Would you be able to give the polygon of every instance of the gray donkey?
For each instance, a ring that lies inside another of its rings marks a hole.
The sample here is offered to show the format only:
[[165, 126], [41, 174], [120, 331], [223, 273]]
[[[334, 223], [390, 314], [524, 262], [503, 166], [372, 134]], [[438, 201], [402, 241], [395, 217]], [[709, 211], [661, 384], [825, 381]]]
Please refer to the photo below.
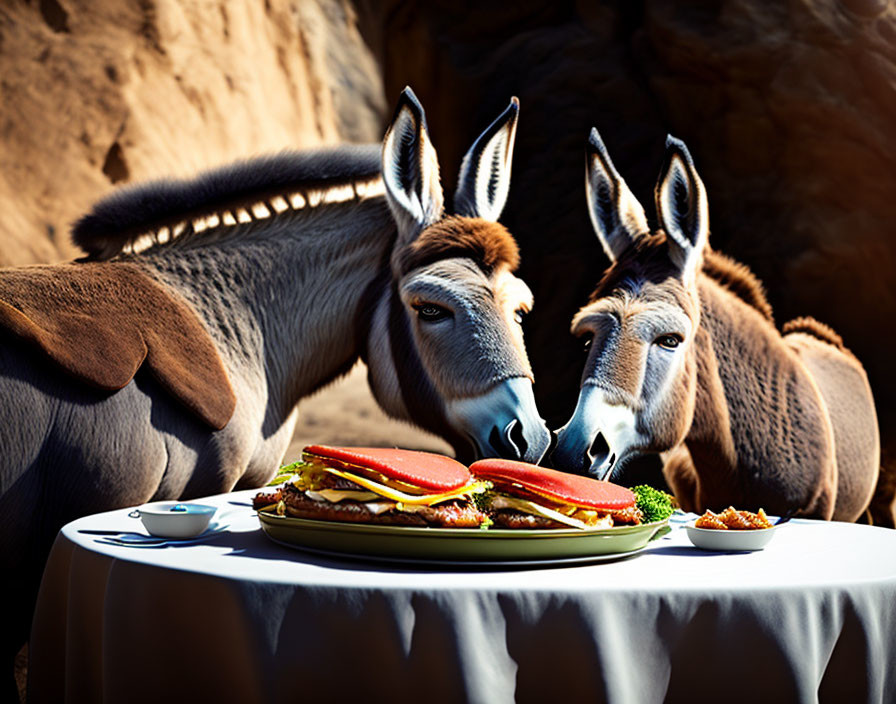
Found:
[[684, 143], [669, 137], [655, 196], [660, 230], [651, 235], [642, 208], [616, 170], [596, 130], [590, 136], [586, 182], [589, 210], [596, 233], [611, 262], [587, 305], [574, 318], [571, 329], [590, 343], [578, 404], [570, 421], [560, 430], [553, 458], [556, 466], [606, 479], [622, 475], [627, 461], [650, 452], [662, 455], [665, 478], [685, 510], [721, 509], [730, 504], [780, 513], [792, 508], [807, 516], [853, 521], [867, 508], [879, 474], [879, 436], [874, 403], [863, 367], [830, 328], [808, 317], [790, 321], [779, 334], [760, 283], [746, 267], [710, 249], [707, 194]]
[[[153, 183], [111, 195], [75, 226], [74, 238], [88, 253], [87, 262], [39, 268], [52, 274], [63, 267], [136, 268], [189, 305], [211, 337], [233, 390], [233, 406], [210, 413], [221, 429], [211, 429], [172, 397], [160, 382], [168, 372], [151, 349], [142, 368], [117, 391], [91, 389], [61, 371], [21, 341], [0, 330], [0, 556], [8, 598], [3, 630], [5, 653], [10, 660], [26, 638], [43, 564], [59, 527], [78, 516], [164, 498], [188, 498], [262, 485], [271, 477], [283, 458], [294, 428], [297, 402], [350, 369], [359, 357], [368, 363], [370, 384], [379, 403], [390, 414], [448, 438], [462, 459], [499, 455], [538, 463], [550, 443], [550, 434], [536, 410], [520, 319], [533, 303], [528, 287], [512, 274], [518, 259], [517, 245], [497, 220], [507, 196], [518, 107], [516, 99], [473, 145], [464, 159], [454, 200], [456, 215], [445, 215], [436, 154], [428, 135], [423, 111], [410, 89], [404, 90], [382, 146], [348, 147], [255, 160], [207, 174], [195, 181]], [[199, 389], [193, 399], [219, 395], [214, 389]], [[0, 272], [5, 277], [38, 267]]]

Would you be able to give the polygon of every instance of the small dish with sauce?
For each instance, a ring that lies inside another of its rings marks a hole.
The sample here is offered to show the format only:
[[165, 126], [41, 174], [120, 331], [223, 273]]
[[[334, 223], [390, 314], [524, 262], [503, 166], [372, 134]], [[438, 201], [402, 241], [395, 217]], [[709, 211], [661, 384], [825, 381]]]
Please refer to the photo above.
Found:
[[764, 549], [774, 536], [776, 529], [775, 525], [769, 528], [749, 530], [726, 530], [699, 528], [687, 524], [686, 528], [689, 539], [697, 547], [705, 550], [722, 551], [754, 551]]
[[199, 535], [207, 529], [217, 508], [209, 505], [174, 501], [160, 501], [142, 505], [130, 512], [130, 517], [140, 518], [148, 533], [155, 536], [167, 538], [191, 538]]
[[[754, 551], [764, 549], [774, 536], [778, 523], [772, 523], [761, 509], [755, 514], [745, 511], [738, 511], [732, 507], [719, 514], [714, 514], [710, 511], [693, 523], [685, 526], [689, 538], [696, 547], [706, 550], [719, 551]], [[700, 527], [700, 523], [710, 527]]]

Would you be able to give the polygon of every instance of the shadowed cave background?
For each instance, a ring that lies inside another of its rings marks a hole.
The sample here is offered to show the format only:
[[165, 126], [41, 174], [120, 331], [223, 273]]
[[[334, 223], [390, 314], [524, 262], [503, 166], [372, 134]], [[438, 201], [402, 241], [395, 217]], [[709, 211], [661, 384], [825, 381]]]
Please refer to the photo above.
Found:
[[[59, 261], [80, 255], [68, 237], [71, 222], [117, 185], [166, 176], [181, 177], [249, 155], [342, 142], [379, 141], [400, 89], [411, 84], [425, 108], [447, 191], [451, 191], [464, 149], [516, 94], [522, 104], [510, 196], [503, 220], [522, 246], [521, 274], [535, 292], [536, 307], [525, 324], [540, 410], [554, 429], [573, 412], [583, 360], [581, 344], [568, 334], [569, 320], [590, 292], [607, 262], [589, 226], [584, 197], [584, 142], [590, 126], [598, 127], [619, 170], [652, 218], [653, 191], [667, 131], [686, 140], [708, 189], [712, 246], [748, 264], [765, 283], [778, 324], [809, 314], [834, 327], [865, 365], [875, 394], [882, 437], [884, 475], [872, 508], [875, 522], [891, 525], [896, 475], [896, 375], [893, 370], [896, 311], [896, 8], [881, 0], [791, 0], [772, 4], [758, 0], [576, 2], [524, 0], [514, 2], [295, 0], [177, 2], [173, 0], [11, 0], [0, 7], [0, 266]], [[374, 442], [387, 438], [354, 436], [342, 417], [365, 405], [342, 390], [335, 416], [309, 411], [295, 441]], [[410, 432], [398, 443], [439, 450], [446, 445]]]

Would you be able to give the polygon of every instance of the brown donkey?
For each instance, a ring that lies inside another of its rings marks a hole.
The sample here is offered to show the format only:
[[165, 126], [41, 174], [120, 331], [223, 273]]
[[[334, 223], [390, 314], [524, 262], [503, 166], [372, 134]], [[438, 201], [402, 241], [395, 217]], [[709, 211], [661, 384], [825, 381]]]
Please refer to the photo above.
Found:
[[649, 233], [644, 211], [616, 170], [596, 130], [591, 131], [586, 184], [590, 216], [599, 239], [611, 262], [590, 300], [573, 318], [572, 333], [589, 338], [590, 347], [577, 406], [571, 419], [560, 431], [553, 463], [561, 468], [606, 479], [622, 476], [625, 462], [648, 453], [660, 453], [665, 477], [684, 510], [701, 511], [734, 504], [743, 509], [763, 507], [778, 514], [796, 508], [801, 515], [849, 521], [857, 519], [868, 506], [879, 472], [879, 436], [874, 403], [864, 369], [830, 328], [808, 317], [792, 321], [779, 334], [760, 283], [746, 267], [710, 249], [707, 195], [684, 143], [669, 136], [655, 196], [660, 231]]

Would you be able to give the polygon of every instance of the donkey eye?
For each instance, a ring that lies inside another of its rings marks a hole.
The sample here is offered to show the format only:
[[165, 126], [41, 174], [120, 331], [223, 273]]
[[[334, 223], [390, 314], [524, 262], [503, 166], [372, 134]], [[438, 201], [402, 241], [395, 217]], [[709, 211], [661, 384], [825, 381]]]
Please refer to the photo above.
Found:
[[655, 339], [655, 344], [666, 349], [674, 349], [683, 341], [682, 337], [676, 334], [664, 334]]
[[514, 319], [517, 324], [522, 325], [525, 316], [527, 312], [525, 309], [521, 308], [515, 311], [514, 315]]
[[429, 303], [424, 303], [414, 306], [420, 320], [427, 322], [434, 322], [449, 317], [451, 313], [446, 309], [437, 305]]
[[588, 335], [586, 338], [583, 345], [583, 348], [586, 353], [589, 352], [592, 346], [593, 340], [593, 336]]

